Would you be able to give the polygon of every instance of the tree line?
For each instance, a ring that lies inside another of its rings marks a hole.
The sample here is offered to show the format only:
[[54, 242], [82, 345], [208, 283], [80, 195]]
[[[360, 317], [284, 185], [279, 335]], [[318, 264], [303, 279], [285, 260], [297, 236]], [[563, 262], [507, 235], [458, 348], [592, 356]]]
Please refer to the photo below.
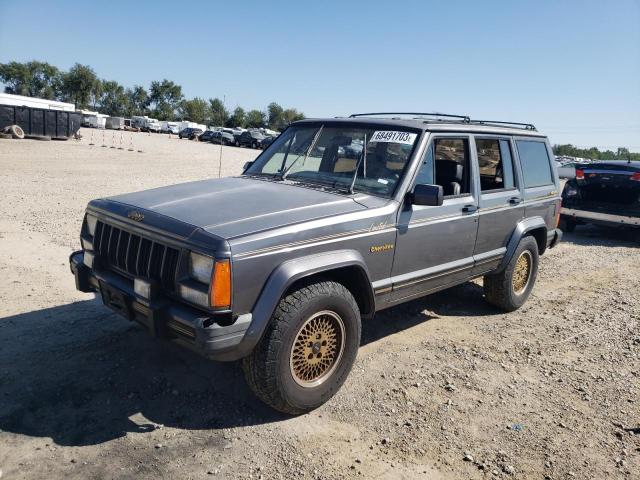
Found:
[[622, 147], [617, 148], [615, 152], [611, 150], [602, 151], [595, 147], [584, 149], [578, 148], [570, 144], [565, 144], [561, 145], [553, 145], [553, 151], [556, 156], [565, 156], [578, 157], [596, 160], [609, 160], [640, 161], [640, 153], [629, 152], [629, 149]]
[[7, 63], [0, 63], [0, 80], [5, 86], [5, 93], [29, 96], [73, 103], [76, 109], [92, 109], [111, 116], [130, 117], [134, 115], [146, 115], [162, 120], [173, 121], [186, 120], [208, 125], [249, 128], [266, 127], [276, 130], [281, 130], [291, 122], [305, 118], [303, 113], [293, 108], [285, 108], [274, 102], [270, 103], [264, 111], [254, 109], [247, 111], [239, 106], [232, 111], [228, 110], [220, 98], [211, 98], [207, 100], [197, 97], [190, 99], [184, 97], [181, 86], [167, 79], [151, 82], [148, 90], [140, 85], [125, 88], [116, 81], [100, 79], [90, 66], [77, 63], [67, 71], [62, 71], [55, 66], [45, 62], [33, 61], [23, 63], [14, 61]]

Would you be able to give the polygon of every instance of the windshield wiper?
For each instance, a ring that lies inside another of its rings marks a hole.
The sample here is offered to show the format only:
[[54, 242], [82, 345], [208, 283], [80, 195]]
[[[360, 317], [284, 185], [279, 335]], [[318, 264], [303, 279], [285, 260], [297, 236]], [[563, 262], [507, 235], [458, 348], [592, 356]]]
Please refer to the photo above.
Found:
[[352, 179], [348, 190], [350, 194], [354, 194], [354, 186], [356, 181], [359, 168], [361, 163], [364, 161], [364, 175], [366, 178], [366, 152], [367, 140], [367, 136], [365, 133], [364, 138], [363, 149], [360, 157], [356, 165], [354, 174]]
[[[303, 163], [304, 163], [313, 149], [324, 127], [322, 124], [318, 131], [314, 137], [310, 145], [305, 154]], [[280, 174], [279, 179], [284, 181], [289, 172], [301, 157], [301, 154]]]

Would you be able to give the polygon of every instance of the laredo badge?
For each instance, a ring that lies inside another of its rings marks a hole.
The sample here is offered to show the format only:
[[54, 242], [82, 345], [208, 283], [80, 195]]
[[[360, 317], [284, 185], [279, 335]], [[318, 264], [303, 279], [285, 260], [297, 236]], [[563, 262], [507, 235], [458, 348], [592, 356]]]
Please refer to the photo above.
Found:
[[370, 252], [373, 253], [378, 253], [386, 251], [391, 250], [394, 248], [394, 244], [383, 244], [385, 245], [371, 246], [370, 248]]

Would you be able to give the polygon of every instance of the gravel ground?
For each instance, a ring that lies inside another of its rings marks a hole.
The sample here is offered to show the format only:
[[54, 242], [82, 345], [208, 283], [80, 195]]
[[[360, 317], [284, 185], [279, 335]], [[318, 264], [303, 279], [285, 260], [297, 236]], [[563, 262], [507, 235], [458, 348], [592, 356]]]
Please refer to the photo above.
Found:
[[[504, 314], [484, 304], [480, 282], [472, 282], [381, 313], [363, 327], [362, 347], [353, 371], [341, 391], [326, 406], [296, 419], [272, 412], [249, 393], [237, 364], [211, 363], [177, 347], [151, 339], [139, 327], [110, 313], [92, 295], [76, 293], [67, 263], [68, 254], [79, 246], [78, 234], [84, 206], [92, 198], [218, 175], [219, 147], [158, 135], [124, 134], [121, 150], [107, 134], [104, 149], [101, 137], [85, 130], [82, 141], [54, 142], [0, 140], [0, 353], [0, 470], [3, 478], [322, 478], [417, 478], [440, 479], [519, 478], [566, 479], [640, 478], [640, 318], [638, 240], [635, 234], [582, 227], [542, 258], [538, 282], [528, 303], [518, 312]], [[236, 174], [257, 152], [225, 146], [221, 174]]]

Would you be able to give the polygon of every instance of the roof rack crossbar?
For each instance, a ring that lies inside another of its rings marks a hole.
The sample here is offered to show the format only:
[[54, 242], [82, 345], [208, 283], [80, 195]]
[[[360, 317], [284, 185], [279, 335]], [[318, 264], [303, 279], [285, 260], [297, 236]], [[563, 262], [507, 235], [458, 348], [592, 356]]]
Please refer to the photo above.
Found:
[[409, 112], [375, 112], [373, 113], [363, 113], [351, 114], [349, 118], [368, 116], [393, 115], [409, 115], [422, 117], [426, 116], [435, 117], [442, 117], [458, 119], [466, 123], [470, 123], [470, 117], [465, 115], [459, 115], [439, 113]]
[[529, 123], [509, 122], [505, 121], [483, 120], [475, 120], [475, 119], [470, 121], [474, 124], [487, 125], [491, 125], [502, 126], [500, 125], [508, 126], [512, 126], [517, 128], [519, 127], [528, 130], [537, 131], [536, 127], [533, 124]]

